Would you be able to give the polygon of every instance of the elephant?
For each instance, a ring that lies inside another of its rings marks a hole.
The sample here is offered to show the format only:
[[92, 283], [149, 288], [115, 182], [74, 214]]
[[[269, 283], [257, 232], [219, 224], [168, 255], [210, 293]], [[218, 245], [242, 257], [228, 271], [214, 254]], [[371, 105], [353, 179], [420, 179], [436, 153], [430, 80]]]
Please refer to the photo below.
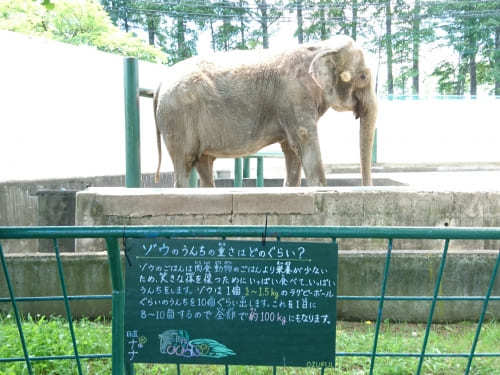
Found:
[[328, 40], [315, 42], [284, 50], [234, 51], [214, 54], [210, 57], [191, 57], [172, 66], [155, 91], [153, 103], [156, 125], [159, 156], [157, 178], [161, 162], [161, 136], [173, 161], [175, 187], [188, 187], [191, 168], [196, 167], [200, 177], [200, 187], [214, 187], [213, 168], [214, 160], [219, 157], [242, 157], [253, 153], [270, 144], [280, 143], [285, 158], [286, 172], [285, 186], [300, 186], [302, 167], [309, 186], [325, 186], [326, 181], [321, 155], [317, 129], [318, 119], [330, 108], [339, 111], [352, 111], [360, 121], [360, 153], [362, 181], [363, 185], [372, 185], [371, 162], [374, 133], [377, 114], [377, 102], [370, 70], [366, 65], [362, 49], [349, 36], [335, 36]]

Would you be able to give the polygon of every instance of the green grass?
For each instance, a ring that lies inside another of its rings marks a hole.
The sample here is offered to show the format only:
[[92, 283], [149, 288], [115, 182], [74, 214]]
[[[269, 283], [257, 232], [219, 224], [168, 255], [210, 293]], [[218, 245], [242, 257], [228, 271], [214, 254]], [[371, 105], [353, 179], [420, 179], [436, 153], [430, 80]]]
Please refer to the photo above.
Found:
[[[28, 317], [23, 322], [23, 328], [29, 352], [33, 356], [74, 354], [67, 322], [62, 318]], [[381, 326], [377, 352], [417, 353], [421, 351], [426, 325], [418, 324], [397, 323], [384, 322]], [[470, 351], [476, 327], [476, 323], [464, 322], [459, 324], [433, 325], [427, 348], [428, 353], [466, 353]], [[91, 320], [82, 319], [75, 322], [75, 330], [80, 354], [111, 353], [111, 323], [104, 319]], [[371, 352], [373, 344], [374, 322], [357, 323], [337, 322], [337, 352]], [[15, 321], [11, 315], [0, 316], [0, 358], [23, 357], [22, 350]], [[386, 375], [409, 375], [415, 373], [419, 358], [397, 358], [377, 357], [375, 364], [375, 374]], [[454, 375], [463, 373], [467, 362], [466, 358], [429, 358], [424, 361], [422, 374]], [[368, 374], [370, 359], [366, 357], [337, 357], [336, 369], [327, 368], [324, 374], [340, 374], [359, 375]], [[77, 374], [76, 364], [74, 360], [55, 360], [53, 361], [33, 361], [33, 366], [35, 375], [62, 375]], [[484, 323], [476, 352], [500, 353], [500, 324], [494, 321]], [[474, 358], [471, 374], [478, 375], [500, 375], [500, 356], [491, 358]], [[170, 365], [135, 364], [136, 375], [176, 375], [176, 366]], [[83, 373], [88, 374], [111, 374], [111, 359], [98, 360], [82, 360]], [[199, 375], [225, 374], [223, 366], [207, 366], [181, 365], [181, 374], [192, 375]], [[272, 374], [272, 367], [230, 366], [230, 374], [253, 375]], [[28, 374], [24, 362], [0, 362], [0, 375], [13, 375]], [[320, 374], [320, 369], [279, 367], [276, 374], [298, 375], [307, 375]]]

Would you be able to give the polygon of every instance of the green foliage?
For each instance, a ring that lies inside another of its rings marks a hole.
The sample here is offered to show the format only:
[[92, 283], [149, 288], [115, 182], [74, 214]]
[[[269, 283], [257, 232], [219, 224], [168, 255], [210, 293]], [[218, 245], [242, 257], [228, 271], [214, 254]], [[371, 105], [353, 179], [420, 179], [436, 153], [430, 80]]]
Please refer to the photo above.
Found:
[[[493, 1], [484, 1], [476, 2], [466, 1], [462, 2], [452, 1], [446, 1], [434, 4], [430, 11], [431, 16], [439, 16], [446, 21], [441, 26], [445, 32], [441, 38], [444, 43], [452, 48], [460, 55], [457, 62], [446, 60], [446, 69], [441, 68], [443, 63], [435, 69], [433, 75], [439, 76], [439, 90], [448, 90], [450, 86], [455, 86], [455, 91], [459, 96], [463, 94], [465, 82], [469, 83], [471, 93], [475, 92], [479, 84], [491, 88], [500, 75], [499, 66], [495, 66], [495, 29], [500, 28], [500, 7]], [[454, 74], [450, 74], [450, 70], [454, 70]]]
[[54, 7], [50, 10], [41, 3], [30, 0], [9, 0], [0, 2], [0, 29], [12, 31], [54, 39], [59, 41], [76, 45], [86, 45], [93, 46], [102, 51], [116, 53], [129, 56], [135, 56], [141, 59], [159, 63], [166, 62], [166, 56], [160, 51], [148, 45], [138, 38], [120, 31], [117, 27], [113, 25], [108, 15], [100, 4], [92, 0], [79, 1], [61, 0], [53, 3]]

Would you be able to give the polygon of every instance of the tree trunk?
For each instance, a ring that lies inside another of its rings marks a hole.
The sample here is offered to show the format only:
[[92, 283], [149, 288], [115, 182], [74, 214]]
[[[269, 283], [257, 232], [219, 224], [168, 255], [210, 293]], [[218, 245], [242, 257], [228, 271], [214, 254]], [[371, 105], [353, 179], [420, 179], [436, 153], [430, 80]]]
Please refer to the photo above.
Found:
[[185, 31], [184, 18], [182, 17], [178, 17], [177, 20], [177, 38], [178, 54], [181, 59], [188, 57], [186, 52], [185, 39]]
[[297, 32], [298, 42], [299, 44], [303, 44], [303, 39], [304, 35], [303, 30], [303, 23], [302, 4], [302, 0], [298, 0], [296, 3], [297, 23]]
[[[243, 15], [241, 15], [240, 18], [240, 28], [241, 44], [240, 48], [242, 49], [246, 49], [245, 29], [245, 23]], [[240, 1], [239, 5], [240, 5], [243, 9], [244, 5], [243, 1]]]
[[470, 96], [477, 96], [477, 66], [476, 62], [477, 48], [477, 41], [476, 37], [472, 31], [471, 33], [467, 38], [466, 46], [467, 50], [467, 60], [469, 72], [470, 84]]
[[358, 4], [357, 0], [353, 0], [352, 3], [352, 19], [351, 32], [351, 36], [355, 41], [357, 38], [357, 32]]
[[326, 19], [325, 8], [324, 4], [321, 4], [319, 5], [320, 9], [320, 39], [322, 40], [326, 40], [328, 37], [326, 29]]
[[495, 30], [495, 40], [494, 67], [495, 89], [495, 95], [500, 96], [500, 26], [497, 26]]
[[469, 58], [470, 88], [470, 95], [473, 97], [477, 96], [477, 73], [476, 54], [474, 53], [469, 56]]
[[215, 37], [214, 32], [213, 21], [214, 20], [210, 19], [210, 23], [211, 39], [211, 43], [212, 49], [215, 53], [216, 49]]
[[414, 13], [413, 26], [412, 30], [413, 36], [413, 42], [412, 71], [412, 94], [418, 96], [419, 94], [419, 58], [420, 36], [420, 0], [415, 0]]
[[386, 14], [386, 43], [387, 65], [387, 79], [388, 95], [393, 95], [394, 91], [393, 75], [392, 66], [393, 53], [392, 48], [392, 22], [391, 7], [390, 0], [386, 0], [385, 6]]
[[224, 49], [225, 51], [229, 51], [230, 44], [229, 41], [230, 36], [228, 35], [228, 31], [230, 27], [230, 23], [229, 18], [225, 17], [223, 21], [223, 28], [224, 32], [223, 36], [224, 40], [223, 39]]
[[467, 64], [462, 62], [462, 58], [459, 59], [459, 64], [457, 82], [457, 86], [456, 95], [461, 96], [463, 96], [465, 92], [465, 85], [467, 69]]
[[155, 23], [153, 18], [149, 18], [147, 19], [148, 35], [148, 40], [150, 45], [154, 46], [155, 44], [155, 31], [156, 31], [155, 27]]
[[268, 8], [266, 0], [261, 0], [258, 4], [259, 10], [260, 8], [261, 16], [260, 21], [262, 34], [263, 46], [264, 50], [269, 48], [269, 43], [268, 22], [268, 17], [267, 8]]

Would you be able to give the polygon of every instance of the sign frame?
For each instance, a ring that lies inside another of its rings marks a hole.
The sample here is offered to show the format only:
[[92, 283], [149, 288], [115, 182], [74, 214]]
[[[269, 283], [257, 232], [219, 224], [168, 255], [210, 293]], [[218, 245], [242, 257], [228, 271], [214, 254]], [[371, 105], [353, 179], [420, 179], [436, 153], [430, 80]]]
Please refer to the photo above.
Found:
[[125, 284], [125, 356], [128, 363], [172, 363], [320, 367], [335, 367], [335, 360], [338, 247], [337, 241], [329, 242], [246, 241], [238, 240], [159, 238], [125, 238], [126, 261]]

